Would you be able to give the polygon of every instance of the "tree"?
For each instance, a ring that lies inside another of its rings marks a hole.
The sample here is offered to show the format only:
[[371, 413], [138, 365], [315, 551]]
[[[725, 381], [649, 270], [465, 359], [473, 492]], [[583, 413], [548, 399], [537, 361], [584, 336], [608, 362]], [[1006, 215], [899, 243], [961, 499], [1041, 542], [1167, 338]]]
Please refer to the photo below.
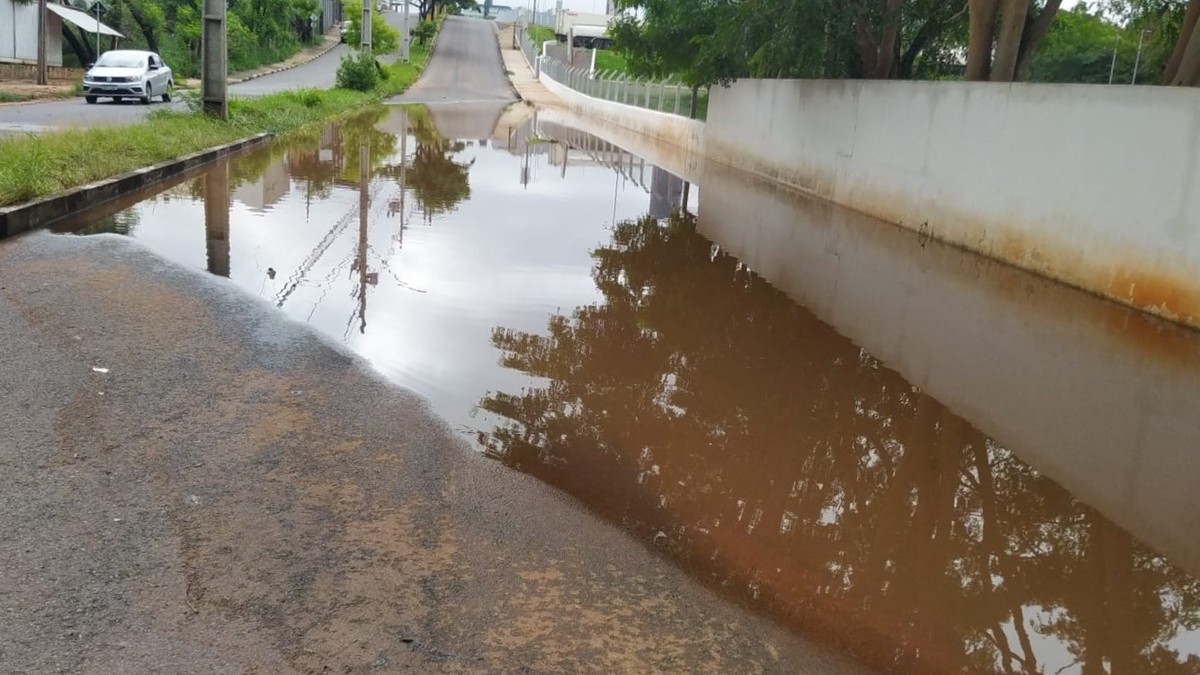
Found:
[[1043, 5], [1039, 0], [968, 0], [969, 14], [969, 34], [966, 73], [966, 80], [988, 80], [1002, 82], [1022, 81], [1027, 77], [1034, 54], [1058, 12], [1062, 0], [1045, 0]]
[[1200, 86], [1200, 4], [1200, 0], [1107, 0], [1106, 9], [1126, 21], [1126, 26], [1139, 32], [1146, 30], [1149, 36], [1148, 49], [1153, 63], [1159, 62], [1154, 56], [1162, 55], [1161, 83], [1176, 86]]
[[638, 18], [629, 12], [610, 23], [609, 30], [614, 42], [614, 48], [625, 55], [628, 71], [635, 76], [658, 78], [675, 76], [692, 90], [691, 117], [695, 118], [698, 89], [716, 84], [726, 84], [744, 71], [740, 57], [741, 51], [719, 39], [718, 30], [724, 23], [735, 21], [734, 5], [728, 0], [622, 0], [619, 5], [624, 10], [640, 9], [642, 17]]
[[492, 335], [503, 365], [537, 378], [517, 393], [491, 392], [479, 404], [497, 423], [478, 437], [489, 455], [555, 486], [658, 549], [696, 577], [799, 630], [826, 638], [881, 672], [1050, 673], [1043, 656], [1070, 653], [1079, 673], [1195, 673], [1196, 659], [1179, 663], [1190, 648], [1176, 641], [1200, 624], [1200, 582], [1174, 567], [817, 318], [697, 233], [694, 217], [617, 222], [609, 242], [593, 251], [593, 276], [600, 300], [551, 317], [541, 334], [497, 326]]
[[[372, 6], [371, 17], [371, 52], [376, 55], [390, 54], [398, 49], [400, 36]], [[359, 45], [361, 41], [361, 35], [359, 29], [363, 5], [363, 0], [343, 0], [344, 16], [347, 16], [345, 38], [348, 44], [355, 46]], [[364, 0], [373, 3], [374, 0]]]
[[1121, 51], [1113, 81], [1130, 82], [1137, 38], [1131, 40], [1122, 39], [1123, 29], [1104, 18], [1100, 12], [1093, 13], [1081, 3], [1070, 11], [1060, 13], [1045, 38], [1033, 61], [1028, 80], [1050, 82], [1107, 83], [1112, 70], [1114, 49]]

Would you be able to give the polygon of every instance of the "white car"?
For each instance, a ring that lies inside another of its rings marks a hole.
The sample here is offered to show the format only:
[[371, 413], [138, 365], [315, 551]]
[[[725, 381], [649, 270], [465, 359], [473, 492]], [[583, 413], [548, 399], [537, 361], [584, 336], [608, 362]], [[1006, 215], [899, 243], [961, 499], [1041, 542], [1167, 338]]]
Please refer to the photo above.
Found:
[[157, 53], [137, 50], [115, 50], [104, 53], [86, 72], [83, 79], [83, 92], [86, 103], [93, 104], [101, 97], [111, 97], [115, 103], [124, 98], [134, 98], [147, 105], [154, 96], [161, 96], [164, 102], [170, 101], [174, 86], [173, 73]]

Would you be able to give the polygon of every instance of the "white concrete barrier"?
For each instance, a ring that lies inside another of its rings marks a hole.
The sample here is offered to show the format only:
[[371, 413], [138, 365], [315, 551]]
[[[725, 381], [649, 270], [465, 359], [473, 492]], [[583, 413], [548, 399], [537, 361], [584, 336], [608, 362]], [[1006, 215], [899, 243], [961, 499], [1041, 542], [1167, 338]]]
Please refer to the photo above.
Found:
[[666, 143], [697, 158], [704, 156], [705, 123], [680, 116], [596, 98], [583, 94], [555, 80], [543, 70], [538, 78], [549, 91], [559, 97], [572, 112], [653, 139], [660, 143]]
[[1200, 429], [1192, 408], [1200, 396], [1200, 334], [1052, 282], [915, 236], [852, 211], [739, 176], [710, 162], [701, 181], [698, 230], [821, 319], [1085, 502], [1192, 573], [1200, 574], [1200, 494], [1194, 480], [1200, 471]]
[[1200, 327], [1200, 90], [1120, 86], [852, 81], [742, 80], [729, 88], [713, 87], [704, 137], [692, 146], [714, 160], [770, 178], [868, 214], [1162, 316]]

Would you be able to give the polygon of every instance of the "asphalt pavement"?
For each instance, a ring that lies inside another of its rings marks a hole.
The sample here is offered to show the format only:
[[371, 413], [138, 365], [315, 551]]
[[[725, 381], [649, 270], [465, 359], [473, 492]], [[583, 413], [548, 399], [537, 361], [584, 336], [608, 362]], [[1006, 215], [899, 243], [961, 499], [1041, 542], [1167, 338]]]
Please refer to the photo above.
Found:
[[515, 101], [517, 97], [506, 75], [493, 23], [482, 19], [450, 16], [446, 18], [439, 36], [434, 56], [419, 81], [402, 95], [390, 101], [399, 103], [469, 103]]
[[[471, 451], [418, 397], [383, 380], [358, 358], [218, 277], [180, 267], [117, 235], [81, 237], [34, 233], [0, 242], [0, 444], [0, 663], [5, 672], [157, 672], [200, 673], [536, 672], [859, 673], [861, 667], [714, 594], [655, 553], [552, 488]], [[447, 96], [457, 73], [461, 97], [501, 96], [482, 23], [451, 19], [417, 92]]]
[[[7, 132], [39, 132], [54, 128], [128, 124], [144, 119], [150, 111], [166, 106], [183, 107], [178, 101], [166, 105], [157, 99], [148, 106], [134, 102], [114, 103], [106, 100], [90, 106], [80, 98], [25, 104], [0, 106], [0, 134]], [[349, 45], [338, 45], [334, 49], [312, 61], [297, 67], [230, 86], [230, 93], [235, 96], [259, 96], [285, 90], [304, 87], [331, 88], [335, 85], [336, 72], [342, 56], [350, 52]], [[387, 23], [398, 30], [402, 24], [402, 16], [395, 12], [386, 12], [382, 14]], [[415, 25], [416, 19], [414, 15], [409, 17], [411, 25]]]

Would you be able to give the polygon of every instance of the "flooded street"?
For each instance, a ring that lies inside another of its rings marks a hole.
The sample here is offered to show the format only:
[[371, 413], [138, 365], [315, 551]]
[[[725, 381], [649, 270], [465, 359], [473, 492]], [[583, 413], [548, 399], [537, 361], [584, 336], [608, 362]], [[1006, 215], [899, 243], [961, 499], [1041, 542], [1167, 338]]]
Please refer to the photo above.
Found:
[[490, 103], [394, 107], [251, 153], [58, 228], [73, 234], [120, 233], [189, 268], [217, 275], [358, 353], [389, 380], [417, 392], [481, 453], [560, 489], [717, 592], [881, 671], [911, 673], [1200, 673], [1200, 497], [1191, 480], [1200, 470], [1200, 335], [844, 211], [708, 166], [694, 185], [611, 143], [520, 106]]

